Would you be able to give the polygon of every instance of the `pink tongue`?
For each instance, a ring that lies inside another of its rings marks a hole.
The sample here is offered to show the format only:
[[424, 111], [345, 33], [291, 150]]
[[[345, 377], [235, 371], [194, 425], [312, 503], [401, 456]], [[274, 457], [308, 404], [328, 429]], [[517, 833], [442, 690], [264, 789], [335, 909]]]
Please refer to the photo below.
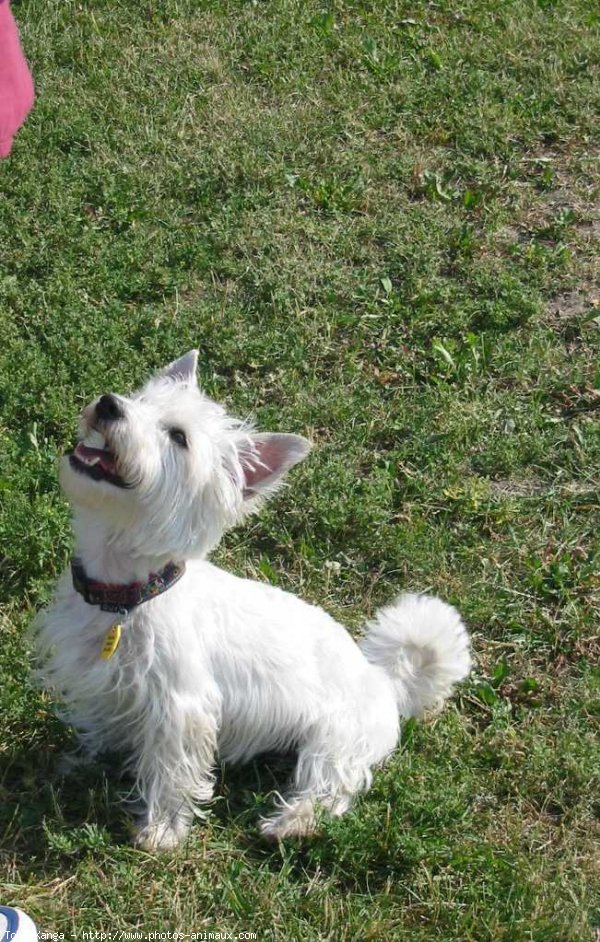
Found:
[[83, 459], [87, 459], [100, 458], [98, 463], [104, 470], [112, 473], [116, 473], [116, 468], [114, 459], [111, 453], [105, 450], [97, 449], [89, 447], [82, 443], [78, 443], [75, 449], [75, 455]]

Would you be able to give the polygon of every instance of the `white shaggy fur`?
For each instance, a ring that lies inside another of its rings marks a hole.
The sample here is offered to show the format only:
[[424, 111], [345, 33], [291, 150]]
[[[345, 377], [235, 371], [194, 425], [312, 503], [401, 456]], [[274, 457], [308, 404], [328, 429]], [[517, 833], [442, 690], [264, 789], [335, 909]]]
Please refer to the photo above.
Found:
[[[215, 761], [242, 762], [261, 752], [294, 748], [298, 754], [293, 787], [272, 816], [261, 823], [264, 834], [276, 838], [309, 833], [315, 826], [318, 804], [338, 816], [348, 809], [355, 794], [370, 787], [372, 771], [398, 744], [400, 718], [415, 715], [449, 695], [453, 684], [466, 676], [470, 667], [468, 635], [456, 611], [438, 599], [408, 594], [378, 613], [360, 647], [326, 612], [270, 585], [235, 577], [205, 561], [225, 530], [257, 507], [278, 484], [284, 472], [308, 453], [310, 444], [298, 436], [261, 434], [233, 419], [198, 390], [195, 379], [196, 353], [192, 350], [129, 397], [115, 397], [122, 415], [115, 419], [98, 418], [97, 400], [83, 411], [79, 437], [88, 447], [108, 449], [127, 488], [89, 477], [63, 459], [60, 480], [72, 506], [77, 553], [89, 577], [111, 584], [143, 579], [170, 561], [186, 561], [185, 575], [165, 593], [137, 607], [125, 620], [121, 644], [110, 661], [99, 658], [104, 636], [118, 617], [89, 604], [72, 588], [70, 573], [61, 578], [53, 605], [36, 625], [40, 682], [53, 691], [89, 755], [112, 748], [126, 755], [145, 809], [136, 840], [147, 849], [174, 848], [185, 836], [194, 813], [213, 796]], [[185, 432], [187, 448], [172, 439], [173, 428]]]

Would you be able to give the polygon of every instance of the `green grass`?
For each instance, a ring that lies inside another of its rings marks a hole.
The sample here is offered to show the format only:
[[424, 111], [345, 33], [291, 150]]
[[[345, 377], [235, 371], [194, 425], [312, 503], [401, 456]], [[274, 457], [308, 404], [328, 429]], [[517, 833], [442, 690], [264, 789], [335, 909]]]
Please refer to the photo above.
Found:
[[[592, 941], [600, 925], [597, 867], [599, 647], [599, 407], [600, 16], [590, 0], [439, 0], [435, 3], [202, 0], [24, 0], [13, 5], [37, 82], [37, 105], [0, 172], [0, 717], [0, 901], [22, 906], [46, 929], [81, 938], [82, 930], [255, 931], [260, 940]], [[257, 837], [256, 820], [288, 773], [284, 762], [225, 771], [211, 815], [177, 856], [155, 858], [131, 849], [114, 765], [95, 766], [77, 781], [58, 778], [54, 762], [70, 739], [46, 700], [30, 689], [23, 630], [49, 595], [71, 547], [68, 514], [56, 484], [55, 456], [73, 440], [77, 410], [102, 389], [127, 390], [160, 364], [199, 345], [203, 387], [241, 416], [254, 411], [261, 426], [309, 434], [317, 448], [262, 517], [228, 536], [216, 559], [229, 568], [277, 583], [324, 605], [358, 632], [366, 616], [404, 587], [435, 590], [461, 608], [473, 632], [478, 667], [443, 715], [405, 730], [403, 745], [352, 813], [309, 843], [269, 849]]]

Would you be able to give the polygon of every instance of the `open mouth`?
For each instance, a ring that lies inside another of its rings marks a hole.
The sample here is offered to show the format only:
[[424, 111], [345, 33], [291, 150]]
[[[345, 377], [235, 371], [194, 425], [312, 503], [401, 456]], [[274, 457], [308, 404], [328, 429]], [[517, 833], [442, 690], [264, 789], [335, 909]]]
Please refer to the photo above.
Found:
[[79, 442], [74, 451], [69, 457], [69, 461], [72, 467], [78, 472], [86, 475], [94, 480], [104, 480], [118, 487], [126, 487], [130, 486], [118, 475], [115, 456], [106, 448], [102, 449], [89, 446], [83, 442]]

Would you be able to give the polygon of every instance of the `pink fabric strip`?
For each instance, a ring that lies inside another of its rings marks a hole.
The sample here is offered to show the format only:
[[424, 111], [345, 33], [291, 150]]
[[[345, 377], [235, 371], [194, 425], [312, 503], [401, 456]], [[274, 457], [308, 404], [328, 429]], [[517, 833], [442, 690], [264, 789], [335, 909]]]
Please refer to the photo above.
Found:
[[34, 104], [34, 87], [32, 78], [20, 44], [18, 29], [8, 3], [0, 0], [0, 158], [8, 156], [12, 146], [13, 136], [22, 124]]

